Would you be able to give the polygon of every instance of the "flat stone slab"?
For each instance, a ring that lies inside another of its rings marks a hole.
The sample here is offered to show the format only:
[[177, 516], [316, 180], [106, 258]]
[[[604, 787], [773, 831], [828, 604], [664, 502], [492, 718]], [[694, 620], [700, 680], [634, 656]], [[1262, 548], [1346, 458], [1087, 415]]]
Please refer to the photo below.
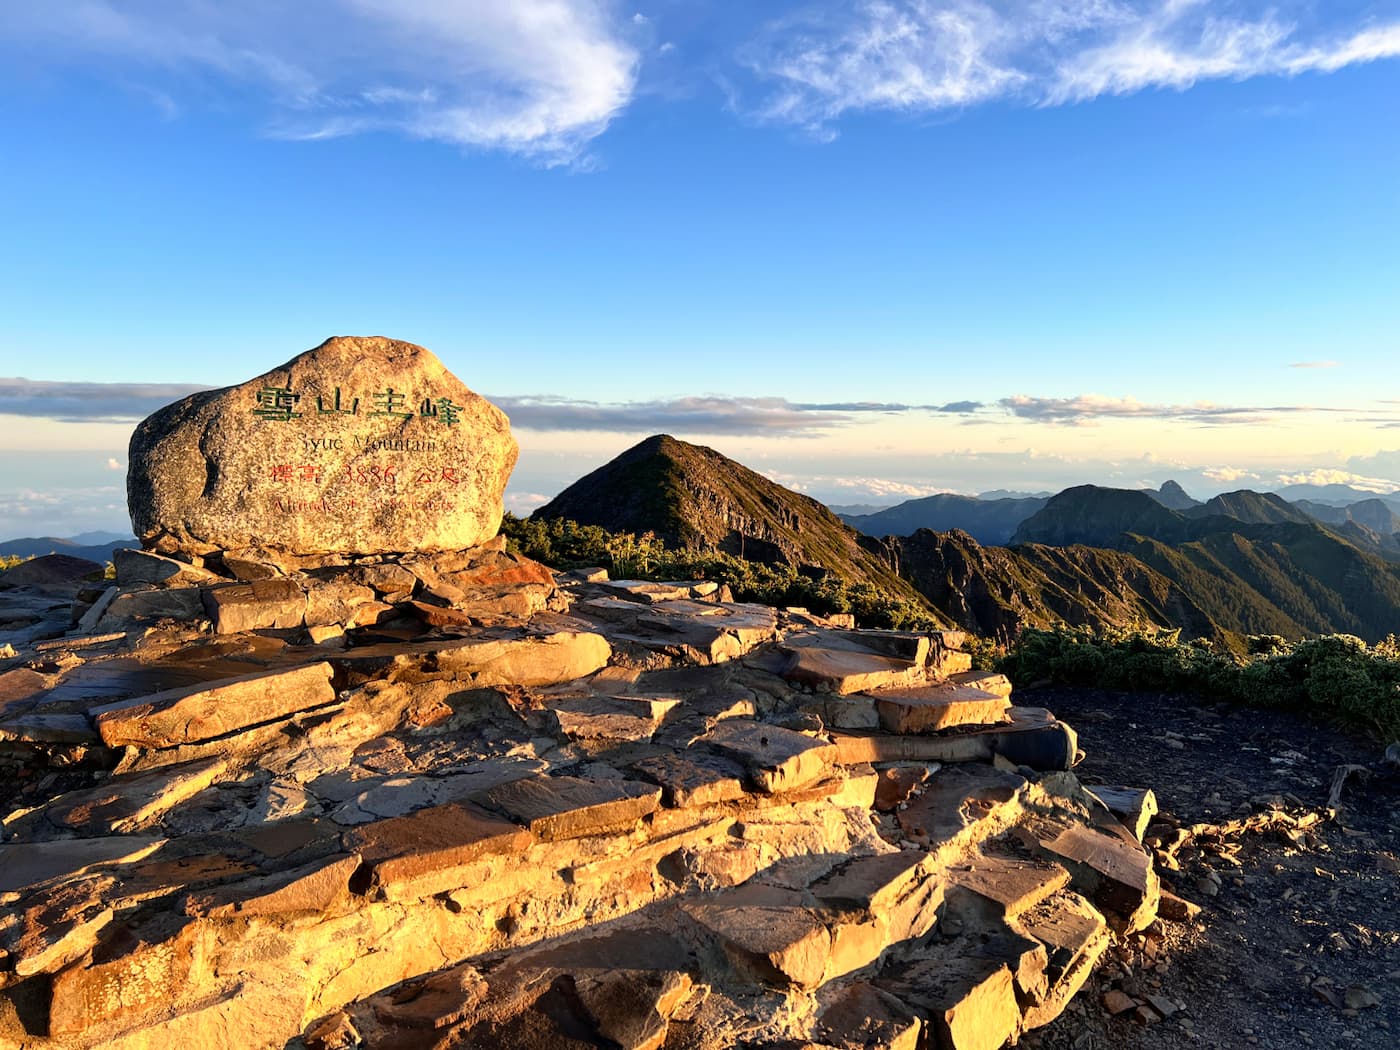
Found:
[[475, 685], [512, 685], [533, 686], [550, 685], [585, 677], [606, 666], [611, 655], [611, 646], [602, 635], [590, 632], [562, 631], [543, 635], [535, 635], [511, 639], [473, 639], [453, 644], [421, 647], [421, 651], [435, 654], [438, 669], [472, 673]]
[[786, 728], [740, 719], [723, 721], [700, 740], [713, 750], [740, 763], [744, 768], [754, 789], [768, 795], [809, 786], [824, 778], [838, 758], [837, 748], [826, 742]]
[[832, 738], [841, 764], [912, 761], [950, 763], [989, 762], [999, 755], [1016, 764], [1042, 771], [1067, 770], [1073, 768], [1078, 748], [1077, 734], [1066, 723], [1058, 722], [1045, 709], [1013, 708], [1009, 724], [941, 735], [910, 735], [871, 733], [852, 731], [833, 733]]
[[626, 600], [647, 604], [691, 598], [691, 585], [635, 580], [602, 581], [602, 585], [610, 589]]
[[711, 805], [744, 797], [745, 767], [738, 762], [719, 755], [711, 755], [698, 751], [691, 752], [658, 756], [637, 762], [632, 768], [646, 778], [662, 786], [666, 805], [675, 808], [686, 809]]
[[228, 767], [228, 759], [215, 758], [169, 767], [148, 773], [114, 776], [95, 787], [60, 796], [44, 808], [44, 812], [50, 822], [57, 827], [88, 833], [128, 833], [148, 827], [163, 815], [216, 782]]
[[951, 885], [963, 889], [997, 905], [1007, 918], [1014, 918], [1066, 887], [1070, 880], [1069, 872], [1059, 865], [1049, 862], [986, 854], [974, 854], [967, 859], [949, 866], [945, 871], [945, 877]]
[[555, 701], [549, 705], [563, 734], [573, 740], [637, 742], [649, 740], [658, 727], [665, 712], [664, 707], [659, 713], [656, 706], [642, 698], [585, 697]]
[[931, 850], [976, 844], [1003, 831], [1025, 812], [1020, 796], [1027, 782], [1021, 777], [984, 766], [952, 766], [939, 770], [926, 784], [923, 792], [895, 815], [907, 837]]
[[635, 781], [593, 781], [567, 776], [543, 776], [518, 781], [489, 790], [482, 797], [483, 801], [526, 827], [534, 835], [543, 841], [555, 841], [605, 833], [628, 827], [660, 806], [661, 788]]
[[922, 676], [922, 667], [907, 660], [871, 652], [821, 647], [811, 645], [786, 649], [788, 661], [782, 675], [789, 680], [833, 693], [846, 694], [917, 684]]
[[929, 1044], [950, 1050], [1000, 1050], [1018, 1031], [1021, 1019], [1012, 969], [1005, 961], [958, 954], [958, 943], [943, 946], [938, 955], [921, 960], [894, 977], [877, 979], [876, 984], [907, 1003], [928, 1012]]
[[894, 997], [867, 982], [855, 982], [839, 991], [822, 1010], [818, 1021], [817, 1034], [825, 1044], [842, 1047], [880, 1047], [889, 1050], [917, 1050], [922, 1023], [912, 1009]]
[[203, 602], [217, 635], [257, 630], [294, 628], [302, 626], [307, 608], [307, 596], [296, 581], [288, 578], [275, 578], [208, 588], [203, 593]]
[[88, 718], [84, 715], [36, 711], [0, 720], [0, 740], [11, 740], [35, 743], [97, 744], [101, 741]]
[[333, 667], [325, 662], [284, 670], [275, 670], [162, 693], [98, 708], [93, 712], [101, 739], [109, 747], [132, 745], [145, 748], [162, 748], [211, 739], [335, 701], [336, 694], [331, 682]]
[[0, 713], [4, 713], [12, 709], [18, 710], [27, 709], [29, 702], [48, 688], [50, 679], [46, 676], [27, 667], [15, 667], [0, 674]]
[[1013, 691], [1012, 683], [1005, 675], [995, 672], [971, 670], [949, 674], [948, 681], [954, 685], [967, 686], [1010, 699]]
[[146, 584], [169, 586], [195, 586], [223, 582], [217, 574], [183, 561], [139, 549], [121, 548], [113, 551], [113, 560], [118, 583], [123, 586]]
[[1047, 986], [1043, 995], [1032, 998], [1025, 1008], [1022, 1025], [1027, 1030], [1043, 1026], [1058, 1017], [1083, 985], [1111, 942], [1110, 929], [1102, 914], [1079, 895], [1068, 892], [1055, 895], [1029, 909], [1017, 918], [1013, 925], [1016, 930], [1045, 944], [1048, 950]]
[[302, 912], [324, 913], [349, 895], [349, 881], [361, 865], [361, 857], [340, 855], [318, 860], [286, 872], [246, 880], [208, 892], [192, 894], [186, 899], [184, 910], [187, 915], [212, 919], [280, 915]]
[[345, 849], [359, 854], [371, 868], [375, 882], [381, 886], [409, 880], [447, 868], [458, 867], [491, 855], [523, 852], [533, 841], [531, 833], [513, 823], [501, 819], [470, 803], [455, 802], [420, 810], [405, 816], [370, 823], [346, 832], [342, 839]]
[[12, 893], [61, 877], [83, 874], [98, 866], [133, 862], [150, 854], [164, 843], [164, 838], [145, 835], [120, 835], [116, 836], [37, 842], [0, 844], [0, 894]]
[[722, 897], [717, 901], [683, 904], [684, 911], [715, 939], [739, 975], [761, 985], [794, 985], [801, 988], [813, 988], [821, 982], [831, 950], [831, 936], [826, 926], [809, 910], [798, 907], [766, 906], [731, 903]]
[[896, 900], [905, 895], [912, 884], [927, 876], [931, 868], [928, 855], [924, 851], [906, 850], [898, 852], [855, 858], [813, 884], [811, 888], [813, 895], [824, 905], [838, 909], [872, 914], [888, 912]]
[[991, 725], [1009, 722], [1010, 702], [1004, 697], [975, 688], [950, 684], [931, 685], [880, 690], [872, 694], [882, 727], [888, 732], [902, 734], [930, 733], [963, 725]]

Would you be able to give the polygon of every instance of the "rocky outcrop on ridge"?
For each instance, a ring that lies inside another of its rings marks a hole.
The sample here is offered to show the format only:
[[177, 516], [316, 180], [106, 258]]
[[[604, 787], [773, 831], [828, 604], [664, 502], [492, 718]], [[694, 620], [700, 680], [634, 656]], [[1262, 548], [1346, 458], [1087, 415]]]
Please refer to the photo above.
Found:
[[532, 517], [546, 519], [564, 518], [616, 532], [655, 535], [673, 549], [717, 550], [755, 562], [792, 566], [819, 577], [829, 573], [850, 582], [866, 581], [921, 606], [925, 603], [901, 579], [859, 545], [859, 534], [818, 501], [786, 488], [710, 448], [681, 441], [667, 435], [653, 435], [584, 477], [534, 512]]
[[[0, 814], [0, 1045], [61, 1050], [95, 1047], [770, 1046], [995, 1048], [1058, 1015], [1116, 934], [1151, 923], [1159, 889], [1150, 858], [1126, 824], [1075, 780], [1076, 735], [1047, 711], [1015, 706], [1005, 678], [969, 671], [960, 634], [864, 631], [797, 611], [736, 604], [715, 584], [612, 581], [599, 571], [562, 576], [490, 549], [322, 566], [256, 563], [271, 574], [254, 579], [254, 559], [224, 558], [199, 566], [138, 551], [118, 559], [117, 593], [85, 628], [65, 609], [0, 665], [0, 760], [8, 793]], [[493, 575], [495, 590], [463, 587], [470, 573]]]

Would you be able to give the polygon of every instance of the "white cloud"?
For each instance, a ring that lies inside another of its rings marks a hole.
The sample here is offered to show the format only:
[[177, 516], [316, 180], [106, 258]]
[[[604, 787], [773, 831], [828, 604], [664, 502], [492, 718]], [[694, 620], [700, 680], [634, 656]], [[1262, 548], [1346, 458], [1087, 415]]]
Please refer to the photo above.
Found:
[[1261, 4], [1254, 15], [1233, 13], [1241, 8], [1197, 0], [868, 0], [774, 23], [741, 57], [757, 75], [776, 86], [752, 108], [759, 117], [794, 123], [829, 137], [832, 123], [846, 113], [873, 110], [936, 112], [1007, 97], [1035, 105], [1056, 105], [1156, 88], [1184, 90], [1204, 80], [1337, 71], [1345, 66], [1400, 56], [1400, 22], [1322, 32], [1304, 29]]
[[1296, 362], [1289, 365], [1290, 368], [1297, 369], [1328, 369], [1340, 367], [1340, 363], [1332, 360], [1320, 360], [1316, 361]]
[[1213, 481], [1224, 483], [1230, 483], [1242, 480], [1252, 480], [1259, 479], [1260, 475], [1255, 472], [1246, 469], [1226, 466], [1203, 468], [1200, 472], [1203, 476]]
[[505, 509], [518, 515], [528, 515], [540, 506], [548, 502], [551, 497], [542, 494], [531, 492], [512, 492], [508, 491], [504, 498]]
[[108, 457], [106, 464], [107, 470], [118, 471], [123, 471], [126, 469], [126, 465], [116, 458], [114, 457]]
[[876, 498], [884, 498], [895, 496], [907, 499], [918, 498], [949, 491], [946, 487], [942, 488], [925, 484], [915, 484], [877, 477], [833, 478], [818, 477], [812, 480], [816, 483], [824, 483], [839, 489], [848, 490], [854, 495]]
[[1384, 494], [1389, 494], [1400, 490], [1400, 485], [1394, 481], [1381, 478], [1362, 475], [1339, 469], [1318, 468], [1310, 471], [1278, 475], [1277, 484], [1284, 486], [1291, 485], [1345, 485], [1362, 490]]
[[627, 37], [629, 26], [607, 0], [307, 0], [295, 4], [253, 0], [223, 5], [194, 0], [153, 0], [136, 10], [111, 0], [85, 0], [77, 4], [24, 4], [7, 11], [0, 35], [53, 55], [104, 57], [170, 74], [193, 75], [225, 89], [252, 92], [272, 133], [291, 138], [316, 139], [380, 130], [471, 147], [502, 149], [553, 164], [573, 161], [632, 99], [639, 55]]

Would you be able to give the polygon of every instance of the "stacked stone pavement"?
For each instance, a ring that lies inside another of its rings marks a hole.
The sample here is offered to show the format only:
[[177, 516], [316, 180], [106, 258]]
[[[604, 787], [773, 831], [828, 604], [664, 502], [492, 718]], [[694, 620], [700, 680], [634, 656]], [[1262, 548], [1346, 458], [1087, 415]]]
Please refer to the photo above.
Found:
[[735, 603], [715, 584], [610, 582], [599, 572], [563, 576], [489, 546], [486, 550], [298, 564], [247, 551], [186, 561], [139, 552], [117, 558], [118, 581], [79, 613], [69, 633], [27, 649], [0, 680], [8, 757], [31, 771], [96, 767], [109, 773], [5, 818], [0, 853], [0, 1044], [28, 1047], [255, 1046], [1000, 1046], [1059, 1014], [1114, 935], [1151, 922], [1158, 892], [1149, 857], [1125, 825], [1074, 779], [1075, 735], [1047, 711], [1015, 707], [1005, 678], [972, 672], [959, 635], [855, 630], [802, 612]]

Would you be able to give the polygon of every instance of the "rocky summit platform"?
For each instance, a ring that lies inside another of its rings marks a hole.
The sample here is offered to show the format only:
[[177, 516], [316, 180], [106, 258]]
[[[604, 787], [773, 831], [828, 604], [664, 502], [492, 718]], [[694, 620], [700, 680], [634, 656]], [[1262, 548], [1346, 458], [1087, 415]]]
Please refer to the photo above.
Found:
[[993, 1050], [1059, 1015], [1115, 935], [1153, 921], [1159, 887], [1125, 791], [1113, 796], [1122, 818], [1075, 781], [1076, 735], [1048, 711], [1018, 707], [1004, 677], [972, 671], [959, 634], [864, 631], [802, 612], [736, 603], [715, 583], [610, 581], [602, 571], [561, 575], [490, 544], [462, 553], [297, 559], [249, 550], [178, 558], [137, 551], [118, 553], [114, 582], [70, 577], [0, 592], [0, 609], [24, 609], [13, 656], [0, 663], [0, 761], [9, 791], [0, 824], [0, 1046], [32, 1048], [145, 1047], [942, 1047]]
[[190, 396], [145, 420], [132, 440], [129, 500], [142, 549], [115, 552], [112, 580], [94, 563], [41, 557], [0, 579], [0, 1046], [27, 1050], [474, 1047], [507, 1048], [935, 1047], [994, 1050], [1060, 1013], [1115, 935], [1152, 922], [1160, 892], [1136, 814], [1119, 816], [1075, 780], [1076, 734], [1046, 710], [1016, 706], [1004, 677], [973, 672], [960, 634], [855, 630], [853, 622], [741, 603], [714, 581], [612, 581], [601, 569], [562, 575], [508, 551], [496, 531], [515, 446], [503, 414], [462, 385], [423, 347], [374, 338], [331, 340], [244, 385]]

